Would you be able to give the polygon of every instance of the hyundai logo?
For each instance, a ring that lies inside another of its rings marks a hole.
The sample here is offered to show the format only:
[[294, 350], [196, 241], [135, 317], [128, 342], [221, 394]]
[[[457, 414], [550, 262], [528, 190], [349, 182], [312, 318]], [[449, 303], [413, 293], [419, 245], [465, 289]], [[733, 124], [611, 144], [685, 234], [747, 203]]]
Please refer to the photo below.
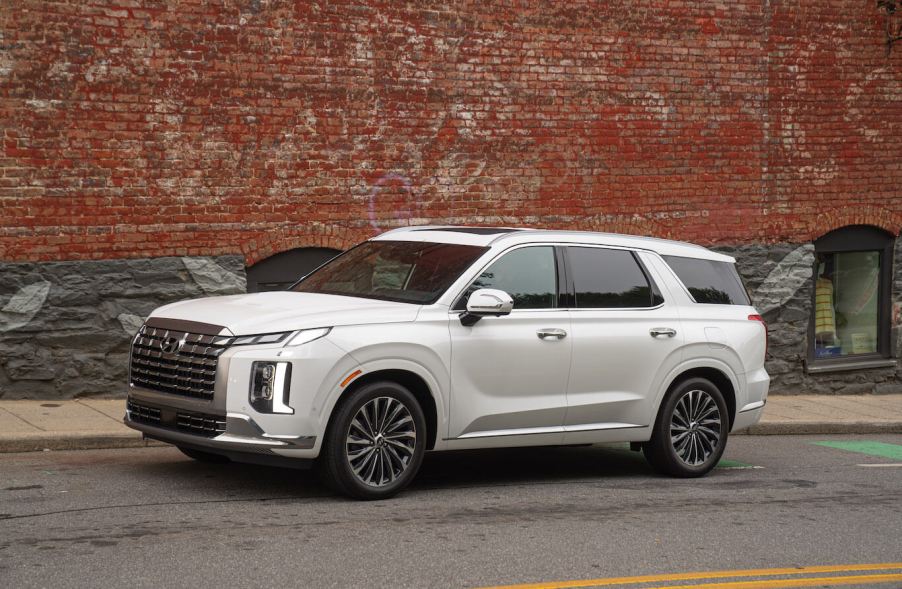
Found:
[[169, 337], [161, 341], [160, 346], [161, 351], [168, 354], [173, 354], [178, 352], [180, 347], [181, 347], [181, 343], [179, 339], [174, 337]]

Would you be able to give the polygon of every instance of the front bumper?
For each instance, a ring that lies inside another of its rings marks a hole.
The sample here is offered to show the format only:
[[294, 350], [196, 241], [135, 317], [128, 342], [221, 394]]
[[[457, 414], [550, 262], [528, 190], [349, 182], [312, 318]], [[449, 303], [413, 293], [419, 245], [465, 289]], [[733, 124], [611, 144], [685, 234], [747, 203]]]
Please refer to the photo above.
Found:
[[224, 431], [211, 431], [198, 434], [198, 428], [185, 427], [180, 418], [184, 414], [177, 411], [177, 407], [157, 402], [149, 402], [129, 394], [124, 424], [143, 433], [145, 437], [175, 445], [219, 454], [241, 462], [301, 468], [309, 467], [313, 457], [311, 453], [316, 444], [316, 436], [302, 436], [268, 435], [249, 416], [238, 414], [202, 414], [212, 422], [225, 422]]

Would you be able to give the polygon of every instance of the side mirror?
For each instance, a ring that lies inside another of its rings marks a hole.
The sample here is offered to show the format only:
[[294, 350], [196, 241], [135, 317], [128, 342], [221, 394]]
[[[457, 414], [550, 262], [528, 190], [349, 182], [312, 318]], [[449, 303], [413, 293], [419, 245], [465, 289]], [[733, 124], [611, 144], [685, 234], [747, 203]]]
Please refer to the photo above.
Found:
[[509, 294], [503, 291], [495, 289], [479, 289], [472, 293], [469, 297], [467, 304], [466, 312], [460, 316], [461, 323], [466, 326], [473, 326], [482, 316], [502, 316], [510, 314], [513, 308], [513, 299]]

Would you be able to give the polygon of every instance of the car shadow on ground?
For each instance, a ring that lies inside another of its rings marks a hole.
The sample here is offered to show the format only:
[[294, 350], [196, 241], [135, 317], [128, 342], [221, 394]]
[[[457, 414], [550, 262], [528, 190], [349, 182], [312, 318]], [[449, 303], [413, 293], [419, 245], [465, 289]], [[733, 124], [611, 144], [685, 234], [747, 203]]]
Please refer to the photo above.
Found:
[[[411, 485], [411, 491], [486, 486], [514, 486], [524, 484], [546, 484], [570, 481], [636, 479], [654, 474], [640, 452], [632, 452], [624, 445], [604, 446], [514, 448], [428, 453], [416, 478]], [[163, 460], [142, 466], [143, 476], [172, 481], [184, 488], [217, 489], [236, 499], [264, 494], [271, 497], [333, 497], [333, 493], [320, 483], [315, 471], [231, 463], [219, 464], [198, 462], [183, 456], [173, 449]]]

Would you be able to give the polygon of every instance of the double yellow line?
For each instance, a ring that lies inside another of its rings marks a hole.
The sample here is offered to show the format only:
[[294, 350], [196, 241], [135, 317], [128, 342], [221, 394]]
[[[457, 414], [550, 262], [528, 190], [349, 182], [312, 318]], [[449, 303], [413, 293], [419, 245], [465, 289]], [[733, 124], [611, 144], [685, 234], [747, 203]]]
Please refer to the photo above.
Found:
[[[823, 587], [860, 584], [878, 584], [896, 582], [902, 587], [902, 563], [863, 564], [796, 567], [680, 573], [626, 577], [617, 577], [499, 586], [483, 589], [560, 589], [606, 587], [622, 585], [644, 585], [682, 581], [711, 581], [719, 579], [737, 579], [697, 584], [672, 584], [642, 587], [646, 589], [778, 589], [801, 587]], [[786, 576], [791, 578], [747, 580], [754, 577], [770, 577]], [[842, 573], [868, 573], [872, 574], [842, 574]], [[831, 576], [818, 576], [827, 573]]]

